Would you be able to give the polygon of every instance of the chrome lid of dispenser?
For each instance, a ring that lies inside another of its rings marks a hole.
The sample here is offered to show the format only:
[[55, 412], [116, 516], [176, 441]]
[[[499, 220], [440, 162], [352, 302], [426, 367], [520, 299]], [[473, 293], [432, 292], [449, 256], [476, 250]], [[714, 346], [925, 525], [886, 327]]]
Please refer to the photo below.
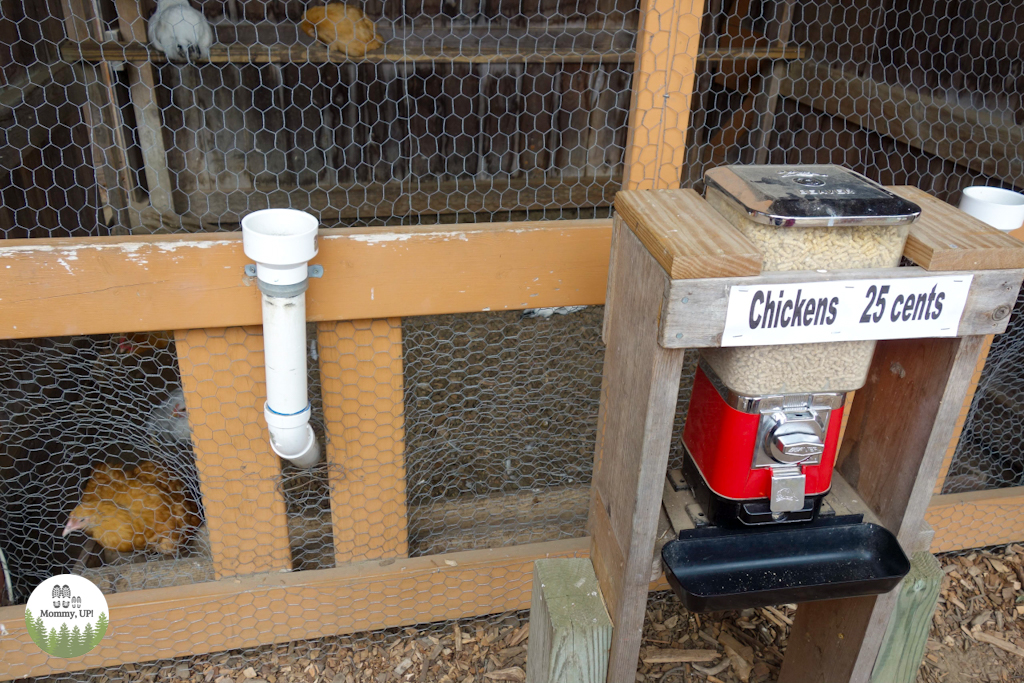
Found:
[[913, 222], [922, 213], [919, 206], [893, 193], [862, 175], [837, 165], [729, 165], [708, 170], [704, 177], [706, 186], [717, 190], [754, 222], [780, 227], [825, 227], [903, 225]]

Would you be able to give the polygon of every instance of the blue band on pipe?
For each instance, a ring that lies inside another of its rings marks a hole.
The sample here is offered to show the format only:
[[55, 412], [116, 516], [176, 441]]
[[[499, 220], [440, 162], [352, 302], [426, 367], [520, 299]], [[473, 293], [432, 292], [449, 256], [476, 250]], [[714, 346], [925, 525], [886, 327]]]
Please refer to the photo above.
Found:
[[304, 409], [289, 414], [281, 413], [273, 409], [268, 403], [265, 408], [272, 413], [276, 414], [280, 416], [294, 416], [311, 410], [311, 403], [308, 403]]

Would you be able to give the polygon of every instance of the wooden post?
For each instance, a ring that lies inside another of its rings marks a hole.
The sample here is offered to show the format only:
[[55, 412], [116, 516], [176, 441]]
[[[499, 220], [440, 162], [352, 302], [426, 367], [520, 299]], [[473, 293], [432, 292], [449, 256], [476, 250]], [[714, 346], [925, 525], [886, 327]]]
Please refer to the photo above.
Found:
[[[143, 157], [151, 207], [160, 213], [172, 213], [171, 195], [172, 187], [163, 135], [162, 115], [156, 100], [154, 67], [149, 62], [136, 65], [125, 62], [125, 67], [128, 71], [132, 103], [135, 109], [138, 128], [139, 142]], [[119, 24], [123, 40], [146, 44], [148, 40], [145, 21], [140, 14], [138, 0], [116, 0]]]
[[[113, 214], [112, 218], [115, 225], [126, 231], [139, 224], [139, 217], [136, 211], [132, 211], [131, 181], [129, 175], [124, 128], [109, 63], [104, 62], [96, 65], [86, 63], [76, 67], [76, 73], [82, 77], [88, 97], [85, 115], [92, 139], [93, 162], [102, 199]], [[84, 0], [62, 0], [66, 32], [70, 40], [78, 42], [89, 40], [103, 41], [101, 23]]]
[[591, 556], [615, 629], [609, 658], [608, 683], [630, 683], [635, 679], [661, 499], [660, 493], [667, 466], [673, 421], [684, 351], [664, 349], [658, 343], [658, 325], [667, 275], [632, 232], [617, 218], [606, 312], [607, 336], [589, 525], [592, 538]]
[[605, 683], [612, 632], [612, 624], [604, 605], [591, 561], [585, 558], [537, 560], [534, 565], [530, 617], [530, 635], [526, 668], [528, 683]]
[[626, 159], [623, 182], [623, 189], [678, 189], [686, 157], [685, 150], [705, 0], [642, 0], [637, 55], [633, 78], [633, 94], [628, 126]]
[[[981, 336], [958, 338], [878, 341], [866, 385], [859, 390], [845, 434], [837, 469], [876, 513], [884, 525], [896, 534], [904, 548], [914, 547], [950, 438], [985, 339]], [[894, 591], [885, 595], [805, 604], [798, 610], [778, 683], [842, 681], [868, 683], [889, 620], [899, 595]]]
[[216, 578], [292, 568], [284, 499], [279, 485], [281, 462], [270, 449], [262, 408], [266, 394], [262, 331], [260, 327], [230, 328], [176, 331], [175, 341], [190, 424]]
[[318, 336], [334, 545], [337, 565], [354, 561], [406, 556], [408, 552], [408, 525], [405, 491], [403, 373], [401, 322], [398, 318], [318, 323]]
[[943, 573], [940, 565], [930, 552], [924, 551], [913, 555], [911, 570], [902, 582], [894, 611], [872, 672], [871, 683], [914, 683], [923, 658], [934, 611], [937, 604]]
[[[753, 131], [754, 137], [751, 141], [751, 146], [755, 149], [754, 164], [767, 164], [770, 151], [771, 136], [775, 123], [775, 119], [780, 97], [780, 81], [786, 75], [787, 67], [784, 61], [780, 60], [765, 66], [770, 67], [770, 75], [764, 79], [763, 91], [754, 107], [760, 119], [757, 130]], [[781, 0], [775, 3], [776, 16], [769, 26], [767, 36], [772, 42], [772, 47], [784, 49], [789, 41], [792, 31], [795, 0]]]
[[667, 192], [620, 192], [617, 197], [605, 316], [605, 356], [589, 524], [592, 541], [591, 556], [615, 630], [610, 653], [608, 679], [609, 683], [632, 683], [635, 675], [665, 475], [685, 349], [666, 349], [659, 344], [669, 277], [718, 277], [759, 274], [761, 257], [754, 247], [690, 190]]

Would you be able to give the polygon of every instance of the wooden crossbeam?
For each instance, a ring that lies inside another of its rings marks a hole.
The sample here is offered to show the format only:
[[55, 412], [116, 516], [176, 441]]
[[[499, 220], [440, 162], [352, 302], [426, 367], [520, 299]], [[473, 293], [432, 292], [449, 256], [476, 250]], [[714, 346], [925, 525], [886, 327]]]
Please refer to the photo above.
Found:
[[[359, 62], [420, 63], [428, 64], [438, 62], [483, 64], [497, 61], [503, 64], [525, 63], [634, 63], [637, 54], [631, 50], [605, 50], [579, 51], [571, 49], [531, 49], [485, 48], [478, 51], [460, 51], [458, 45], [432, 52], [404, 50], [399, 44], [368, 52]], [[263, 45], [228, 44], [212, 46], [209, 59], [198, 61], [213, 63], [348, 63], [353, 61], [343, 53], [328, 50], [325, 45], [285, 44]], [[62, 56], [66, 61], [152, 63], [163, 63], [167, 61], [163, 53], [142, 42], [107, 42], [85, 41], [77, 44], [69, 42], [61, 47]], [[798, 59], [806, 56], [807, 50], [801, 47], [764, 47], [724, 48], [700, 53], [696, 59], [702, 62], [751, 62], [780, 59]]]

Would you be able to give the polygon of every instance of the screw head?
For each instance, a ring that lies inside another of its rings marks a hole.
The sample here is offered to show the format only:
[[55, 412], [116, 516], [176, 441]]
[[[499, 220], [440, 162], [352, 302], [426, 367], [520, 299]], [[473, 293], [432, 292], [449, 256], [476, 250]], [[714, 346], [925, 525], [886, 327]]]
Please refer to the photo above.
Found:
[[688, 297], [684, 297], [682, 300], [683, 305], [684, 304], [688, 303]]

